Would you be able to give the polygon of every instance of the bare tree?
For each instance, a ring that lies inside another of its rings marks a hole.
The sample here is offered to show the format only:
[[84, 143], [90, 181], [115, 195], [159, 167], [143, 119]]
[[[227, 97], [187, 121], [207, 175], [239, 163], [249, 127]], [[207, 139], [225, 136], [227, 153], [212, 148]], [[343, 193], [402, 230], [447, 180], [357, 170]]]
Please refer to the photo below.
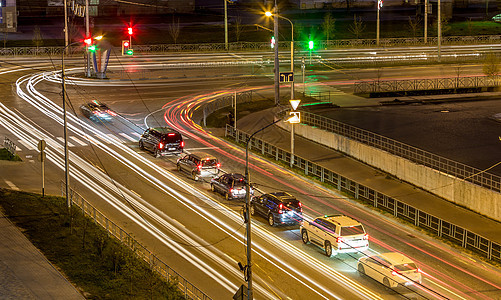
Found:
[[177, 40], [179, 36], [180, 32], [180, 29], [179, 18], [177, 19], [177, 23], [174, 19], [174, 15], [172, 18], [172, 23], [170, 24], [169, 25], [168, 29], [171, 36], [174, 42], [174, 44], [177, 44]]
[[332, 17], [332, 16], [330, 12], [325, 15], [323, 23], [322, 22], [322, 27], [324, 35], [325, 36], [327, 41], [331, 40], [330, 39], [334, 34], [335, 27], [335, 23], [336, 19]]
[[360, 18], [359, 16], [358, 19], [356, 15], [354, 15], [354, 19], [353, 24], [352, 23], [349, 27], [349, 31], [358, 39], [363, 31], [364, 31], [366, 26], [362, 20], [361, 16]]
[[[449, 20], [450, 19], [446, 17], [445, 14], [441, 14], [441, 26], [442, 36], [444, 36], [450, 29]], [[433, 27], [434, 34], [437, 34], [438, 32], [438, 19], [433, 22]]]
[[485, 56], [483, 67], [483, 71], [485, 75], [492, 78], [498, 75], [500, 71], [499, 66], [500, 60], [498, 56], [493, 52], [488, 52]]
[[235, 29], [236, 41], [239, 42], [240, 37], [243, 30], [243, 27], [241, 23], [241, 17], [239, 16], [238, 15], [235, 21]]
[[419, 29], [420, 29], [422, 20], [420, 16], [416, 16], [414, 19], [409, 16], [408, 26], [413, 35], [413, 37], [416, 37]]
[[41, 28], [37, 25], [36, 25], [33, 31], [33, 38], [32, 40], [34, 45], [36, 46], [38, 52], [38, 48], [43, 45], [43, 40], [42, 35], [40, 29]]

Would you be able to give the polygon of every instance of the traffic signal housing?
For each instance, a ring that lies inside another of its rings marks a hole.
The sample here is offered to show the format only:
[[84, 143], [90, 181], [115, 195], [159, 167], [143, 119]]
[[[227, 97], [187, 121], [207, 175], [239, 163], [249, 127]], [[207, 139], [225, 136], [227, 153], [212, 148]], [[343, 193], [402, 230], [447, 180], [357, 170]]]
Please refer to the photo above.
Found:
[[310, 40], [308, 44], [308, 46], [309, 50], [313, 50], [314, 46], [314, 41], [312, 40]]
[[272, 36], [270, 40], [270, 45], [272, 49], [276, 46], [275, 45], [276, 41], [274, 36]]
[[130, 48], [130, 41], [128, 40], [123, 40], [122, 43], [122, 55], [133, 55], [133, 49]]

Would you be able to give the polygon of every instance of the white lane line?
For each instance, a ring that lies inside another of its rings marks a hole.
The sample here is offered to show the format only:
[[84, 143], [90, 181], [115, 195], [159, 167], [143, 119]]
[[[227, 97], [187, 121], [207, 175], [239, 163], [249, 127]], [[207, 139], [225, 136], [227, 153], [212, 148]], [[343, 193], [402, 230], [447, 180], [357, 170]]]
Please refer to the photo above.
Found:
[[17, 146], [16, 147], [16, 152], [19, 152], [23, 150]]
[[14, 190], [19, 191], [20, 189], [10, 181], [6, 180], [5, 179], [6, 184], [10, 187], [10, 189]]
[[[63, 148], [64, 146], [64, 138], [62, 137], [57, 137], [57, 139], [63, 143]], [[73, 144], [68, 141], [68, 147], [74, 147], [74, 144]]]
[[124, 133], [119, 133], [119, 135], [129, 140], [129, 141], [136, 142], [139, 140], [135, 139]]
[[27, 142], [28, 141], [22, 140], [18, 140], [18, 142], [27, 148], [29, 149], [27, 150], [36, 150], [37, 148]]
[[119, 143], [123, 143], [123, 141], [117, 138], [114, 134], [108, 134], [110, 133], [106, 134], [105, 134], [108, 138], [115, 141]]
[[88, 144], [74, 136], [70, 136], [71, 139], [74, 140], [74, 141], [82, 146], [88, 146], [86, 145]]

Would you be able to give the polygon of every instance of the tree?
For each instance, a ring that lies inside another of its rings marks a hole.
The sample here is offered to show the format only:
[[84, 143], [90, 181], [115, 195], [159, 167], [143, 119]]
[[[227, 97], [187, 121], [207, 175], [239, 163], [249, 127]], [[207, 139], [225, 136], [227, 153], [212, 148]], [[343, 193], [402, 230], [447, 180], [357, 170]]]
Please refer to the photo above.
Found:
[[[450, 19], [446, 17], [445, 14], [441, 14], [441, 26], [442, 36], [446, 35], [449, 30], [450, 30], [449, 20]], [[438, 19], [436, 19], [435, 21], [434, 19], [433, 26], [432, 26], [435, 36], [438, 32]]]
[[483, 67], [483, 70], [484, 74], [491, 78], [497, 76], [499, 73], [499, 64], [500, 60], [498, 56], [493, 52], [488, 52], [485, 56]]
[[324, 35], [325, 36], [327, 41], [329, 41], [332, 36], [334, 35], [335, 27], [335, 23], [336, 19], [331, 17], [333, 16], [331, 14], [330, 12], [325, 15], [323, 23], [322, 22], [322, 27]]
[[239, 16], [238, 15], [235, 21], [235, 30], [236, 40], [238, 43], [243, 29], [243, 27], [241, 23], [241, 17]]
[[363, 31], [364, 31], [366, 26], [362, 20], [361, 16], [360, 18], [359, 16], [358, 19], [356, 15], [354, 15], [354, 19], [353, 24], [352, 23], [349, 27], [349, 31], [358, 39]]
[[408, 26], [413, 35], [413, 37], [416, 37], [419, 29], [420, 29], [422, 20], [420, 16], [416, 16], [414, 19], [409, 16], [409, 22]]
[[170, 24], [169, 25], [168, 29], [171, 36], [174, 42], [174, 44], [177, 44], [177, 40], [179, 36], [180, 32], [180, 29], [179, 18], [177, 19], [177, 23], [174, 19], [174, 15], [172, 18], [172, 23]]
[[32, 40], [34, 45], [35, 45], [37, 49], [37, 51], [39, 47], [43, 45], [43, 41], [42, 36], [40, 29], [41, 28], [37, 25], [36, 25], [33, 31], [33, 38]]
[[473, 32], [473, 23], [470, 17], [466, 22], [467, 31], [469, 36], [471, 36]]

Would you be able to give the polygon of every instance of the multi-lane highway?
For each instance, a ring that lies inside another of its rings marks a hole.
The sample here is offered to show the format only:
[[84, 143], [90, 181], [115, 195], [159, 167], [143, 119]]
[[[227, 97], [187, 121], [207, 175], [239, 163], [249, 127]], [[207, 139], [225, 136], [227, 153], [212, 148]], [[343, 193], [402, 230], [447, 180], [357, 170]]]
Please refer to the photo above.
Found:
[[[165, 71], [169, 74], [182, 73], [186, 78], [161, 79], [146, 81], [99, 81], [74, 78], [68, 81], [68, 97], [71, 101], [69, 119], [71, 186], [107, 215], [119, 223], [175, 270], [215, 299], [229, 299], [243, 282], [243, 275], [236, 264], [245, 263], [245, 228], [242, 217], [242, 201], [225, 201], [222, 196], [212, 193], [207, 182], [195, 182], [175, 169], [176, 157], [155, 158], [149, 153], [140, 151], [137, 145], [138, 137], [146, 127], [168, 125], [181, 131], [185, 139], [187, 151], [204, 151], [219, 157], [224, 171], [244, 173], [244, 151], [199, 126], [193, 111], [203, 103], [238, 89], [256, 88], [262, 91], [272, 87], [271, 75], [265, 72], [255, 77], [227, 77], [222, 81], [217, 72], [204, 66], [187, 71], [181, 68]], [[302, 243], [297, 226], [269, 227], [265, 219], [253, 218], [253, 266], [255, 297], [261, 299], [352, 299], [356, 298], [375, 299], [495, 299], [501, 296], [501, 270], [433, 239], [390, 218], [383, 216], [353, 202], [336, 192], [315, 184], [284, 169], [255, 156], [251, 156], [251, 178], [262, 192], [286, 191], [296, 196], [303, 204], [305, 218], [309, 219], [326, 214], [347, 214], [363, 223], [369, 235], [370, 248], [366, 253], [341, 254], [328, 259], [320, 248]], [[4, 81], [15, 81], [12, 91], [4, 87], [5, 97], [0, 105], [0, 126], [7, 129], [25, 153], [35, 153], [38, 140], [44, 138], [47, 142], [48, 169], [47, 174], [53, 183], [63, 179], [62, 119], [60, 89], [60, 78], [54, 73], [13, 67], [2, 74]], [[405, 289], [391, 290], [357, 272], [356, 263], [361, 256], [397, 250], [412, 258], [423, 271], [423, 283]], [[94, 123], [79, 114], [78, 106], [94, 98], [106, 103], [119, 114], [111, 123]], [[349, 88], [352, 79], [341, 73], [324, 73], [327, 80]], [[129, 68], [147, 68], [162, 61], [162, 57], [152, 57], [130, 64]], [[388, 76], [404, 75], [414, 71], [393, 68], [388, 70]], [[208, 63], [222, 62], [217, 56], [208, 55], [198, 60]], [[36, 68], [51, 67], [50, 62], [31, 62]], [[361, 78], [365, 70], [343, 70]], [[182, 65], [183, 57], [171, 58], [177, 63]], [[22, 181], [11, 174], [11, 181]], [[428, 74], [437, 67], [422, 71]], [[199, 73], [207, 75], [200, 80]]]

